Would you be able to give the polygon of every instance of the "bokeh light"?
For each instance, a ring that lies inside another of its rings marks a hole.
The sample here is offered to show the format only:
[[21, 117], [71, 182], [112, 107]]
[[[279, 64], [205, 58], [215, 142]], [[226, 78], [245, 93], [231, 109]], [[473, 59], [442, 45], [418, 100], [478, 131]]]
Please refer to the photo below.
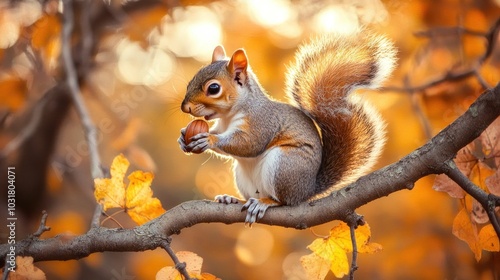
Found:
[[252, 228], [245, 228], [239, 233], [234, 251], [239, 260], [243, 263], [248, 265], [253, 266], [259, 265], [265, 263], [268, 259], [273, 251], [274, 239], [273, 235], [267, 229], [258, 227]]
[[117, 51], [119, 56], [117, 68], [120, 77], [128, 84], [154, 86], [164, 83], [172, 74], [175, 67], [175, 61], [170, 54], [162, 49], [155, 46], [151, 46], [144, 50], [137, 42], [133, 42], [127, 39], [123, 39], [117, 47]]
[[154, 40], [158, 40], [159, 46], [169, 50], [174, 53], [177, 57], [192, 57], [201, 61], [208, 61], [211, 57], [213, 47], [220, 44], [222, 40], [222, 34], [220, 21], [214, 11], [206, 7], [200, 6], [189, 6], [185, 8], [175, 8], [172, 13], [172, 16], [166, 15], [162, 21], [161, 32], [156, 32], [152, 35]]

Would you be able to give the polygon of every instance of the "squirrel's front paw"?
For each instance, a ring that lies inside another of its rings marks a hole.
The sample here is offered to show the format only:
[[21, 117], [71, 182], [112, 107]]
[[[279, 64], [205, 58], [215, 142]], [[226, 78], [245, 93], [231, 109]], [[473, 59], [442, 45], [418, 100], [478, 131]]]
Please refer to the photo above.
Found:
[[191, 151], [187, 149], [187, 146], [185, 142], [185, 138], [186, 128], [182, 128], [181, 130], [181, 134], [177, 141], [182, 151], [186, 153], [190, 152]]
[[201, 153], [213, 147], [213, 142], [210, 134], [208, 133], [200, 133], [190, 138], [190, 142], [186, 147], [187, 150], [194, 153]]

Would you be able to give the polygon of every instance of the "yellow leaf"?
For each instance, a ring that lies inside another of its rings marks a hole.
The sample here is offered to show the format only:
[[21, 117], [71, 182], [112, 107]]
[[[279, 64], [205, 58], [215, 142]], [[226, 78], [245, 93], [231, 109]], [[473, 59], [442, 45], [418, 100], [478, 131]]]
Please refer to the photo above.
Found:
[[127, 170], [129, 166], [129, 162], [124, 156], [120, 154], [113, 160], [110, 170], [111, 178], [96, 178], [94, 181], [95, 185], [95, 189], [94, 194], [97, 201], [103, 203], [103, 207], [105, 211], [110, 208], [125, 208], [125, 184], [123, 183], [123, 179]]
[[490, 224], [485, 226], [480, 230], [478, 238], [479, 246], [483, 250], [496, 252], [500, 251], [499, 239], [492, 225]]
[[187, 263], [186, 264], [187, 270], [191, 273], [196, 274], [200, 274], [203, 262], [203, 258], [192, 252], [188, 251], [181, 251], [176, 253], [177, 257], [178, 257], [179, 261]]
[[[325, 267], [329, 267], [338, 279], [349, 273], [349, 267], [347, 253], [353, 252], [350, 230], [346, 223], [341, 222], [331, 230], [328, 238], [319, 238], [313, 241], [308, 247], [314, 254], [301, 258], [301, 262], [308, 275], [314, 279], [322, 279], [327, 275], [324, 271]], [[380, 244], [372, 243], [368, 243], [371, 233], [368, 223], [363, 226], [359, 226], [355, 231], [355, 236], [358, 252], [363, 253], [373, 253], [378, 251], [382, 248]]]
[[455, 236], [464, 241], [468, 244], [470, 248], [475, 254], [476, 259], [478, 262], [481, 258], [482, 252], [477, 243], [478, 237], [477, 229], [475, 225], [471, 222], [470, 217], [466, 209], [464, 207], [457, 215], [454, 220], [453, 225], [452, 232]]
[[366, 222], [365, 225], [359, 226], [358, 227], [355, 231], [355, 236], [357, 245], [357, 249], [359, 253], [375, 253], [381, 250], [382, 250], [382, 246], [380, 244], [376, 243], [371, 243], [369, 242], [371, 235], [371, 230], [368, 224]]
[[[192, 252], [188, 251], [181, 251], [176, 253], [177, 256], [180, 262], [186, 263], [186, 269], [191, 277], [202, 280], [221, 280], [214, 275], [207, 273], [201, 273], [202, 263], [203, 265], [203, 259], [196, 254]], [[178, 270], [171, 266], [168, 266], [161, 269], [158, 272], [156, 276], [156, 280], [184, 280]]]
[[135, 171], [128, 176], [129, 182], [127, 187], [123, 181], [124, 177], [129, 165], [128, 161], [121, 153], [113, 160], [110, 171], [112, 178], [98, 178], [94, 180], [95, 184], [95, 190], [94, 194], [97, 201], [103, 204], [104, 211], [110, 208], [123, 208], [135, 222], [141, 225], [159, 216], [165, 212], [159, 200], [153, 197], [153, 192], [150, 187], [154, 176], [151, 172]]
[[305, 270], [307, 277], [307, 279], [312, 280], [321, 280], [325, 278], [331, 266], [331, 261], [315, 254], [314, 253], [307, 255], [300, 258], [301, 264]]
[[140, 225], [145, 223], [159, 216], [165, 212], [159, 200], [153, 197], [153, 193], [150, 187], [153, 179], [153, 174], [148, 172], [136, 171], [128, 176], [129, 182], [130, 182], [126, 193], [126, 206], [127, 212], [134, 221]]
[[158, 280], [183, 280], [182, 276], [181, 275], [178, 271], [178, 270], [171, 266], [166, 266], [168, 267], [164, 267], [157, 272], [155, 279]]

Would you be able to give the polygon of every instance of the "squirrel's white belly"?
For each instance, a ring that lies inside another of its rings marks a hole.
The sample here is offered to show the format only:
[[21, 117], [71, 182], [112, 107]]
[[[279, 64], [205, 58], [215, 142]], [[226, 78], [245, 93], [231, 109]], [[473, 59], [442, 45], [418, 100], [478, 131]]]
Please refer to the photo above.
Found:
[[249, 158], [235, 157], [234, 172], [237, 186], [241, 195], [246, 199], [251, 197], [258, 198], [270, 197], [276, 200], [277, 199], [274, 189], [274, 183], [275, 173], [279, 164], [279, 159], [283, 156], [280, 148], [276, 147], [267, 150], [267, 151], [257, 157]]

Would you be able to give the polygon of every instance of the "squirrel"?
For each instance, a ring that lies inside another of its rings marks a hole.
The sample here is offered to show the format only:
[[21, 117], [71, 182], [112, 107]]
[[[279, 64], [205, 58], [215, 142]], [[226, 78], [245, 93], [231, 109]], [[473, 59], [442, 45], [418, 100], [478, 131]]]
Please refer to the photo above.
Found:
[[[245, 200], [242, 211], [247, 211], [245, 223], [250, 225], [263, 217], [268, 208], [281, 205], [296, 205], [309, 200], [324, 196], [356, 180], [371, 168], [381, 153], [385, 142], [385, 123], [375, 109], [358, 95], [352, 93], [358, 88], [377, 88], [391, 73], [395, 65], [396, 50], [392, 42], [382, 35], [373, 34], [362, 29], [354, 34], [322, 36], [311, 40], [300, 47], [296, 54], [295, 61], [288, 69], [286, 77], [286, 93], [290, 100], [286, 103], [277, 101], [268, 96], [250, 67], [248, 58], [244, 49], [237, 49], [229, 59], [223, 47], [218, 45], [214, 50], [211, 63], [199, 70], [189, 83], [181, 108], [183, 112], [217, 122], [207, 133], [201, 133], [190, 138], [191, 143], [186, 146], [184, 138], [186, 128], [182, 128], [178, 143], [184, 152], [202, 152], [206, 150], [234, 159], [233, 170], [238, 191]], [[217, 195], [215, 201], [226, 204], [241, 203], [240, 199], [227, 195]]]

